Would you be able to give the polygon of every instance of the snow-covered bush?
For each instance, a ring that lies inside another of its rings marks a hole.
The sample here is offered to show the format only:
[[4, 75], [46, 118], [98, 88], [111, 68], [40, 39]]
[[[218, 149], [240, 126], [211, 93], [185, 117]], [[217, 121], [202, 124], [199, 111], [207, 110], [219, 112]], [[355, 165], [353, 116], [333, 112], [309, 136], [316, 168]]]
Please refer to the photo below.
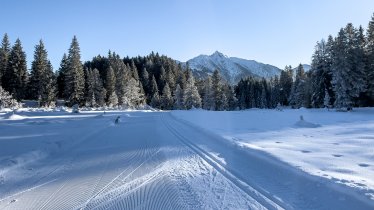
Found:
[[20, 107], [20, 104], [14, 99], [13, 99], [12, 95], [11, 95], [0, 86], [0, 109], [6, 108], [10, 108], [15, 109]]

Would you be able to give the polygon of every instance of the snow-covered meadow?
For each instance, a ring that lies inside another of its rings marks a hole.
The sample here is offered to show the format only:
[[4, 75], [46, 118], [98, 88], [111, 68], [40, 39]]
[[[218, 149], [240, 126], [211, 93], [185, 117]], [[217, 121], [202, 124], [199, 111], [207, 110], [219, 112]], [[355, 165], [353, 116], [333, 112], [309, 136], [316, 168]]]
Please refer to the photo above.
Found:
[[[0, 209], [120, 209], [149, 208], [172, 209], [368, 209], [374, 207], [373, 196], [373, 174], [374, 109], [358, 109], [346, 113], [323, 110], [287, 110], [282, 111], [257, 109], [229, 112], [219, 112], [196, 110], [167, 112], [152, 110], [143, 111], [88, 109], [73, 114], [71, 109], [58, 108], [54, 109], [20, 109], [15, 112], [3, 109], [0, 113]], [[121, 116], [118, 125], [114, 120]]]
[[335, 182], [344, 184], [353, 187], [360, 193], [374, 200], [374, 108], [360, 108], [350, 112], [339, 112], [322, 109], [286, 109], [282, 111], [254, 109], [242, 111], [228, 112], [216, 112], [199, 110], [189, 111], [173, 111], [172, 114], [176, 117], [210, 132], [218, 134], [228, 141], [241, 147], [251, 149], [264, 151], [289, 164], [313, 175], [327, 178]]

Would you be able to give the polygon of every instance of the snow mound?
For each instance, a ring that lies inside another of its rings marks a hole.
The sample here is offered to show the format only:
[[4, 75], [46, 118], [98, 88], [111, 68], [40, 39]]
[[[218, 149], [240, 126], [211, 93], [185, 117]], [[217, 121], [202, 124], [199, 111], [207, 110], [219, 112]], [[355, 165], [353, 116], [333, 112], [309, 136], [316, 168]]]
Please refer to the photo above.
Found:
[[301, 128], [314, 128], [321, 127], [321, 125], [312, 123], [304, 120], [303, 116], [301, 114], [300, 119], [299, 121], [295, 123], [295, 126]]
[[8, 113], [4, 115], [3, 114], [3, 119], [14, 120], [21, 120], [27, 118], [24, 116], [18, 115], [13, 113], [13, 112], [9, 113]]

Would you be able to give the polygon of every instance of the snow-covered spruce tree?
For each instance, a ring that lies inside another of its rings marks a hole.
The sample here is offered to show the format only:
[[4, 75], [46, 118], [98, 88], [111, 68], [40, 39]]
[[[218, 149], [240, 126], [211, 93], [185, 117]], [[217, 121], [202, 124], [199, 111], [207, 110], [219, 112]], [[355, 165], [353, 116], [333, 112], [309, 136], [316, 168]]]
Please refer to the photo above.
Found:
[[212, 91], [214, 106], [213, 105], [213, 110], [222, 110], [224, 109], [223, 104], [223, 94], [221, 77], [218, 70], [217, 69], [213, 72], [212, 79]]
[[150, 103], [151, 107], [158, 108], [160, 107], [160, 96], [158, 92], [158, 91], [156, 92], [152, 95]]
[[140, 80], [142, 84], [143, 88], [146, 93], [149, 91], [149, 75], [147, 70], [146, 67], [143, 67], [140, 75]]
[[108, 106], [111, 107], [117, 107], [118, 103], [118, 97], [115, 91], [113, 91], [109, 97], [107, 101]]
[[[116, 106], [118, 103], [118, 98], [117, 94], [115, 90], [116, 80], [115, 74], [113, 68], [110, 66], [109, 66], [106, 72], [106, 83], [105, 81], [106, 86], [105, 86], [107, 97], [107, 102], [108, 106]], [[116, 97], [114, 98], [117, 98], [115, 104], [113, 100], [114, 96], [115, 95]], [[110, 100], [111, 98], [112, 100]]]
[[328, 61], [328, 55], [326, 47], [326, 42], [322, 39], [319, 43], [318, 41], [315, 47], [315, 51], [312, 57], [311, 74], [311, 85], [312, 90], [311, 103], [312, 107], [319, 108], [323, 107], [324, 105], [324, 100], [326, 91], [324, 91], [328, 88], [326, 84], [327, 80], [327, 74], [329, 74], [330, 67]]
[[65, 79], [65, 95], [70, 104], [71, 105], [83, 103], [84, 99], [84, 89], [85, 85], [84, 76], [83, 66], [81, 62], [80, 48], [76, 36], [74, 36], [68, 52], [66, 72]]
[[271, 109], [272, 108], [275, 108], [280, 102], [280, 87], [279, 80], [278, 76], [275, 76], [271, 82], [270, 86], [271, 86], [270, 104]]
[[40, 106], [50, 106], [55, 99], [56, 93], [54, 77], [52, 66], [49, 61], [47, 56], [47, 52], [45, 49], [44, 44], [42, 40], [40, 40], [38, 45], [35, 46], [34, 57], [32, 64], [28, 89], [30, 92], [30, 99], [39, 100]]
[[364, 34], [364, 30], [362, 26], [360, 25], [357, 31], [356, 37], [357, 47], [356, 51], [357, 51], [356, 59], [356, 63], [354, 64], [358, 69], [362, 69], [362, 73], [363, 79], [365, 83], [365, 89], [360, 93], [358, 98], [355, 98], [355, 106], [368, 106], [370, 102], [370, 98], [368, 93], [369, 83], [371, 82], [369, 79], [367, 71], [367, 64], [368, 64], [366, 48], [366, 38]]
[[263, 86], [261, 90], [260, 103], [260, 108], [263, 109], [267, 108], [267, 104], [266, 91], [265, 87]]
[[92, 69], [88, 69], [87, 72], [86, 86], [87, 88], [86, 93], [87, 91], [86, 98], [86, 106], [97, 107], [101, 107], [105, 105], [106, 91], [104, 87], [103, 88], [103, 83], [100, 77], [99, 71], [96, 69], [90, 70]]
[[367, 92], [371, 100], [369, 105], [374, 107], [374, 13], [368, 25], [368, 27], [366, 33], [367, 43], [366, 43], [367, 63], [366, 76], [368, 80], [368, 90]]
[[201, 99], [196, 86], [195, 83], [194, 77], [193, 77], [192, 73], [189, 73], [188, 76], [184, 91], [183, 96], [184, 107], [187, 109], [196, 108], [200, 108], [201, 106]]
[[204, 89], [203, 104], [203, 108], [207, 110], [213, 110], [215, 105], [215, 104], [213, 96], [212, 84], [212, 80], [210, 76], [208, 76], [204, 83]]
[[163, 90], [164, 87], [166, 83], [166, 71], [164, 67], [165, 66], [161, 66], [159, 76], [158, 82], [158, 86], [159, 90]]
[[233, 110], [237, 109], [238, 105], [238, 99], [236, 98], [234, 90], [232, 86], [228, 84], [223, 85], [224, 97], [225, 103], [224, 101], [225, 106], [225, 110]]
[[109, 66], [113, 69], [115, 81], [113, 83], [113, 80], [112, 75], [108, 75], [112, 78], [109, 78], [107, 84], [106, 82], [107, 87], [110, 86], [109, 90], [112, 91], [112, 87], [114, 83], [114, 89], [118, 97], [118, 101], [119, 105], [123, 105], [123, 101], [122, 101], [126, 84], [126, 83], [130, 78], [131, 76], [129, 71], [127, 67], [122, 60], [119, 55], [114, 52], [113, 53], [109, 52], [108, 54]]
[[26, 55], [22, 47], [21, 42], [18, 38], [12, 48], [10, 55], [9, 55], [7, 67], [5, 73], [3, 77], [3, 86], [5, 90], [12, 94], [15, 99], [20, 100], [25, 98], [26, 94], [26, 88], [28, 77], [27, 70]]
[[144, 93], [141, 89], [141, 85], [140, 82], [135, 79], [131, 77], [131, 78], [127, 83], [125, 87], [124, 94], [122, 99], [123, 103], [122, 106], [124, 106], [127, 108], [137, 108], [142, 105], [144, 104], [145, 98]]
[[172, 109], [173, 107], [173, 103], [174, 103], [171, 91], [168, 83], [166, 82], [162, 92], [161, 101], [161, 109], [168, 110]]
[[174, 92], [174, 109], [175, 109], [179, 110], [184, 109], [183, 100], [183, 91], [178, 83], [176, 89]]
[[140, 80], [137, 67], [136, 66], [134, 62], [134, 59], [133, 61], [132, 59], [130, 68], [131, 74], [131, 76], [137, 81], [139, 81]]
[[9, 36], [5, 33], [3, 38], [2, 41], [0, 49], [0, 86], [2, 85], [3, 77], [6, 71], [7, 66], [8, 62], [8, 60], [10, 53], [10, 45], [8, 37]]
[[280, 101], [281, 105], [285, 105], [285, 106], [289, 105], [289, 100], [292, 88], [293, 80], [293, 71], [291, 66], [286, 66], [284, 70], [281, 73], [279, 81], [280, 83]]
[[157, 83], [154, 75], [152, 75], [152, 80], [151, 78], [149, 89], [149, 93], [148, 97], [149, 99], [149, 103], [152, 107], [157, 108], [159, 104], [159, 92]]
[[176, 68], [177, 66], [175, 62], [173, 62], [169, 61], [170, 64], [168, 65], [172, 66], [166, 71], [166, 81], [168, 84], [170, 89], [173, 90], [175, 89], [176, 85], [176, 78], [174, 72], [178, 70]]
[[65, 81], [67, 69], [67, 62], [68, 62], [66, 53], [64, 53], [63, 57], [60, 63], [60, 67], [58, 71], [58, 75], [56, 80], [57, 84], [57, 97], [60, 98], [67, 98], [67, 96], [65, 96], [65, 86], [66, 82]]
[[19, 103], [6, 91], [0, 86], [0, 110], [4, 108], [17, 108], [19, 107]]
[[330, 35], [329, 35], [327, 40], [326, 47], [326, 51], [327, 57], [326, 55], [327, 61], [327, 66], [325, 74], [324, 73], [325, 86], [329, 94], [330, 98], [330, 104], [333, 104], [335, 100], [335, 93], [333, 89], [332, 80], [332, 59], [334, 43], [334, 38]]
[[299, 108], [303, 106], [303, 104], [305, 97], [306, 80], [306, 76], [302, 65], [300, 64], [297, 69], [296, 74], [295, 82], [293, 84], [290, 99], [290, 105], [294, 107], [295, 108]]
[[353, 107], [355, 98], [359, 97], [360, 93], [365, 90], [364, 69], [364, 64], [362, 58], [362, 53], [359, 47], [359, 43], [357, 40], [357, 31], [352, 24], [348, 24], [344, 29], [341, 29], [335, 41], [333, 51], [332, 68], [333, 78], [332, 82], [334, 90], [336, 94], [335, 107], [340, 108], [345, 108], [349, 109]]

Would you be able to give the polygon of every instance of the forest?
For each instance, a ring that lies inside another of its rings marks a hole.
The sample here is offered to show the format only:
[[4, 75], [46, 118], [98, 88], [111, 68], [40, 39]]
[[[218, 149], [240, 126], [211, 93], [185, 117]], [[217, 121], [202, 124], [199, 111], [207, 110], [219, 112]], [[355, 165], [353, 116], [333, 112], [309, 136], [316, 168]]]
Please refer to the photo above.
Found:
[[106, 56], [99, 55], [88, 61], [82, 61], [78, 39], [75, 35], [67, 52], [63, 55], [59, 68], [54, 70], [48, 58], [48, 53], [41, 39], [35, 48], [31, 69], [27, 68], [26, 54], [19, 39], [11, 46], [8, 35], [4, 34], [0, 50], [0, 108], [10, 107], [14, 108], [19, 107], [23, 100], [31, 100], [36, 101], [40, 107], [51, 107], [56, 106], [56, 100], [63, 100], [67, 106], [77, 105], [88, 107], [107, 107], [129, 109], [135, 109], [149, 106], [163, 110], [201, 108], [208, 110], [234, 110], [254, 108], [274, 108], [282, 106], [290, 106], [294, 108], [334, 108], [345, 110], [360, 107], [374, 106], [374, 15], [365, 30], [361, 25], [357, 28], [350, 23], [340, 30], [335, 37], [331, 35], [317, 43], [312, 56], [311, 69], [305, 72], [301, 64], [297, 67], [295, 73], [291, 66], [286, 66], [280, 75], [270, 79], [250, 77], [241, 79], [237, 84], [230, 84], [224, 81], [217, 70], [205, 79], [196, 77], [188, 65], [184, 65], [169, 57], [153, 52], [146, 56], [141, 56], [130, 58], [121, 56], [114, 52], [109, 51]]

